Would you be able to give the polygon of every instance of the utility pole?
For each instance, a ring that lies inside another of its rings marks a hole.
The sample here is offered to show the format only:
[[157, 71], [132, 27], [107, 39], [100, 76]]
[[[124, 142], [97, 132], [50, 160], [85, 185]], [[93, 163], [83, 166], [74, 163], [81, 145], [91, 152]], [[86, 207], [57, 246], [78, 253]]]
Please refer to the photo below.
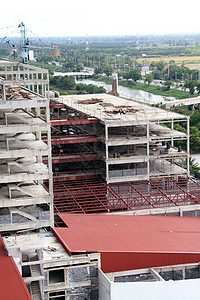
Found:
[[198, 77], [198, 81], [200, 84], [200, 66], [199, 64]]
[[86, 38], [86, 51], [90, 50], [89, 49], [88, 35], [87, 33]]

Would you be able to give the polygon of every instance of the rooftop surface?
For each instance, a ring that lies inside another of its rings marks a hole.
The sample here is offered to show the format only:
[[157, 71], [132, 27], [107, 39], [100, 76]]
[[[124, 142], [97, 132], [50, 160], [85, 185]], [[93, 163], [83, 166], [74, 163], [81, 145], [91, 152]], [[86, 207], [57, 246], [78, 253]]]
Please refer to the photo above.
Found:
[[54, 228], [55, 233], [60, 237], [68, 248], [68, 252], [72, 253], [79, 252], [106, 251], [149, 252], [174, 252], [178, 253], [189, 252], [195, 252], [200, 254], [200, 245], [199, 241], [200, 235], [200, 218], [161, 216], [135, 216], [109, 215], [92, 215], [66, 214], [58, 214], [69, 228]]
[[[62, 261], [70, 260], [71, 261], [77, 257], [73, 257], [69, 256], [69, 255], [61, 244], [51, 231], [41, 231], [38, 235], [38, 233], [21, 234], [8, 236], [4, 237], [4, 239], [5, 245], [8, 251], [18, 248], [23, 252], [24, 251], [33, 251], [33, 246], [34, 244], [34, 249], [41, 249], [43, 254], [43, 260], [44, 264], [52, 263], [53, 262], [54, 264], [58, 263], [62, 263]], [[85, 253], [82, 257], [82, 258], [86, 258], [86, 257]]]
[[62, 96], [60, 99], [63, 103], [85, 113], [95, 117], [99, 119], [103, 122], [108, 124], [115, 122], [128, 124], [132, 122], [141, 122], [155, 120], [178, 119], [182, 119], [186, 118], [185, 116], [158, 108], [136, 102], [111, 95], [105, 94], [93, 94], [91, 95], [72, 95]]
[[24, 64], [20, 62], [14, 61], [4, 60], [0, 60], [0, 66], [6, 67], [7, 66], [25, 66], [23, 67], [27, 69], [28, 67], [29, 71], [31, 69], [35, 70], [39, 70], [43, 71], [48, 72], [48, 70], [41, 68], [28, 64]]
[[78, 253], [97, 252], [101, 253], [101, 265], [104, 272], [120, 271], [132, 268], [138, 268], [160, 266], [168, 265], [172, 264], [196, 262], [200, 260], [200, 245], [199, 241], [200, 235], [200, 219], [193, 217], [143, 216], [105, 215], [91, 215], [69, 214], [58, 214], [69, 228], [54, 228], [54, 232], [66, 250], [69, 254]]

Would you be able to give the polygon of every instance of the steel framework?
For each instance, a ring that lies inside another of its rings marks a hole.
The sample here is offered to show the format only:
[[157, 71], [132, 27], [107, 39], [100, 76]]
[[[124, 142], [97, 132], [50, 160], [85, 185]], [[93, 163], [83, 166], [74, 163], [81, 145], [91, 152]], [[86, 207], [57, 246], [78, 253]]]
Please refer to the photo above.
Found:
[[167, 207], [196, 204], [200, 204], [200, 185], [195, 181], [189, 178], [180, 177], [182, 178], [164, 178], [159, 180], [155, 180], [131, 182], [111, 184], [107, 184], [99, 178], [88, 178], [73, 181], [73, 185], [71, 181], [54, 182], [54, 207], [55, 213], [65, 212], [72, 213], [87, 213], [110, 212], [118, 211], [143, 209]]

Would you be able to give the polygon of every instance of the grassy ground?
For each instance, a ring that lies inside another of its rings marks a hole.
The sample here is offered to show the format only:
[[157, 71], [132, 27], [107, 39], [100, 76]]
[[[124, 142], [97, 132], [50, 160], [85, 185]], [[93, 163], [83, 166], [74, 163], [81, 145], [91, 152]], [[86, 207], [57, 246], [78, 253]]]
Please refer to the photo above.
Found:
[[153, 61], [157, 62], [161, 60], [167, 63], [168, 62], [173, 60], [177, 64], [182, 64], [183, 62], [183, 60], [186, 64], [195, 63], [200, 63], [200, 56], [160, 56], [160, 57], [144, 58], [144, 57], [137, 59], [138, 62], [143, 63], [151, 63]]

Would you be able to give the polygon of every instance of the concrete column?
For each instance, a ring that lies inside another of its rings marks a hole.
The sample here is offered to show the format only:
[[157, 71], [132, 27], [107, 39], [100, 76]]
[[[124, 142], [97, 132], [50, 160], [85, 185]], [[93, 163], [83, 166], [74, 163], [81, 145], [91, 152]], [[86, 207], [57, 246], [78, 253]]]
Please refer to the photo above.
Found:
[[189, 140], [190, 136], [190, 118], [191, 117], [187, 116], [187, 172], [189, 177], [190, 173], [190, 169], [189, 171], [190, 166], [189, 166], [190, 150], [190, 138]]
[[[174, 120], [172, 118], [171, 123], [171, 129], [174, 130]], [[171, 141], [171, 146], [174, 147], [174, 140], [172, 136]]]
[[109, 156], [108, 151], [108, 127], [106, 124], [105, 129], [105, 140], [106, 154], [106, 179], [110, 178], [109, 177], [109, 166], [107, 161]]
[[54, 216], [53, 199], [53, 179], [52, 164], [51, 147], [51, 128], [49, 125], [48, 135], [47, 133], [48, 139], [48, 160], [49, 176], [49, 187], [50, 201], [50, 213], [51, 227], [55, 226], [54, 225]]
[[5, 85], [4, 82], [2, 87], [3, 89], [2, 93], [3, 101], [6, 101], [6, 96], [5, 89]]
[[105, 145], [106, 149], [106, 179], [109, 178], [109, 166], [107, 161], [109, 156], [108, 153], [108, 144], [106, 141]]
[[147, 161], [147, 174], [149, 180], [150, 174], [150, 166], [149, 153], [149, 142], [147, 142], [147, 156], [148, 160]]
[[45, 91], [43, 82], [42, 85], [42, 95], [43, 97], [45, 92], [43, 91]]
[[[37, 92], [39, 95], [39, 85], [37, 81]], [[36, 78], [38, 82], [38, 73], [36, 73]]]
[[20, 66], [18, 64], [18, 69], [17, 78], [16, 79], [20, 81]]
[[147, 140], [148, 138], [147, 146], [146, 151], [147, 149], [146, 153], [147, 151], [147, 174], [149, 180], [150, 174], [150, 168], [149, 153], [149, 138], [150, 136], [149, 131], [150, 127], [148, 122], [147, 125]]
[[[5, 75], [5, 79], [8, 79], [8, 77], [6, 73]], [[5, 66], [5, 72], [7, 72], [7, 66]]]
[[13, 82], [13, 66], [11, 66], [12, 76], [11, 74], [11, 79]]

